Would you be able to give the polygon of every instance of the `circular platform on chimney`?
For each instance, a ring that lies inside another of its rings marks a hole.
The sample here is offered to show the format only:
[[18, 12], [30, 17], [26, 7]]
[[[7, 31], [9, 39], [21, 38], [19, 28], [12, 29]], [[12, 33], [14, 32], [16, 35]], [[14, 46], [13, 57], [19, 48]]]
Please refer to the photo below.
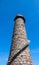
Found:
[[19, 14], [14, 18], [14, 21], [19, 18], [22, 18], [24, 21], [25, 23], [25, 17], [24, 19], [23, 15]]

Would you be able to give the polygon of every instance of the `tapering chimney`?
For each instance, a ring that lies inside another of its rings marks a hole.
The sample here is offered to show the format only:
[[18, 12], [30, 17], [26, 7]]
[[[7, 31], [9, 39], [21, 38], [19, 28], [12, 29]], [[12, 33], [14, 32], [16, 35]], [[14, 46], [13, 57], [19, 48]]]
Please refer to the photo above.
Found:
[[25, 18], [21, 15], [19, 14], [15, 17], [14, 22], [15, 20], [14, 31], [14, 35], [12, 39], [11, 50], [10, 48], [10, 53], [8, 61], [8, 64], [6, 65], [33, 65], [32, 62], [32, 60], [30, 54], [29, 43], [26, 35], [25, 26]]

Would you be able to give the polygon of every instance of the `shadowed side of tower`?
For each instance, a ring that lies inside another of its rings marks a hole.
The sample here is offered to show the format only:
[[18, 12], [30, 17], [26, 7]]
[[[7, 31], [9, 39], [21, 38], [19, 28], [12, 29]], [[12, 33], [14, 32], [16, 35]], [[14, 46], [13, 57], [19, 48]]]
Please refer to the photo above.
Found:
[[9, 59], [8, 60], [8, 64], [6, 65], [34, 65], [32, 63], [32, 59], [31, 59], [29, 47], [28, 48], [29, 45], [26, 34], [25, 27], [24, 22], [25, 24], [25, 18], [21, 15], [17, 15], [14, 20], [15, 22], [14, 31], [14, 35], [12, 41], [10, 52]]

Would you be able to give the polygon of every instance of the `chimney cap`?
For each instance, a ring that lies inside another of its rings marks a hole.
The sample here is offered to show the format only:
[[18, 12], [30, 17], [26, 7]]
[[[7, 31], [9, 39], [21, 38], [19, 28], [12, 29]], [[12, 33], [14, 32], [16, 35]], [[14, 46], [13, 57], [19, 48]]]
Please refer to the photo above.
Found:
[[19, 14], [14, 18], [14, 22], [17, 18], [22, 18], [24, 21], [25, 23], [25, 17], [24, 19], [23, 15]]

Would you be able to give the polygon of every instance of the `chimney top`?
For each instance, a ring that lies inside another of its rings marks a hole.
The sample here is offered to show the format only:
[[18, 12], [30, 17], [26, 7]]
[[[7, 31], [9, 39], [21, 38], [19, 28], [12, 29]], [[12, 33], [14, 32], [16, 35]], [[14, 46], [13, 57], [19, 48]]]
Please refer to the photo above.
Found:
[[22, 18], [24, 21], [25, 23], [25, 17], [24, 19], [23, 15], [19, 14], [14, 18], [14, 22], [17, 18]]

